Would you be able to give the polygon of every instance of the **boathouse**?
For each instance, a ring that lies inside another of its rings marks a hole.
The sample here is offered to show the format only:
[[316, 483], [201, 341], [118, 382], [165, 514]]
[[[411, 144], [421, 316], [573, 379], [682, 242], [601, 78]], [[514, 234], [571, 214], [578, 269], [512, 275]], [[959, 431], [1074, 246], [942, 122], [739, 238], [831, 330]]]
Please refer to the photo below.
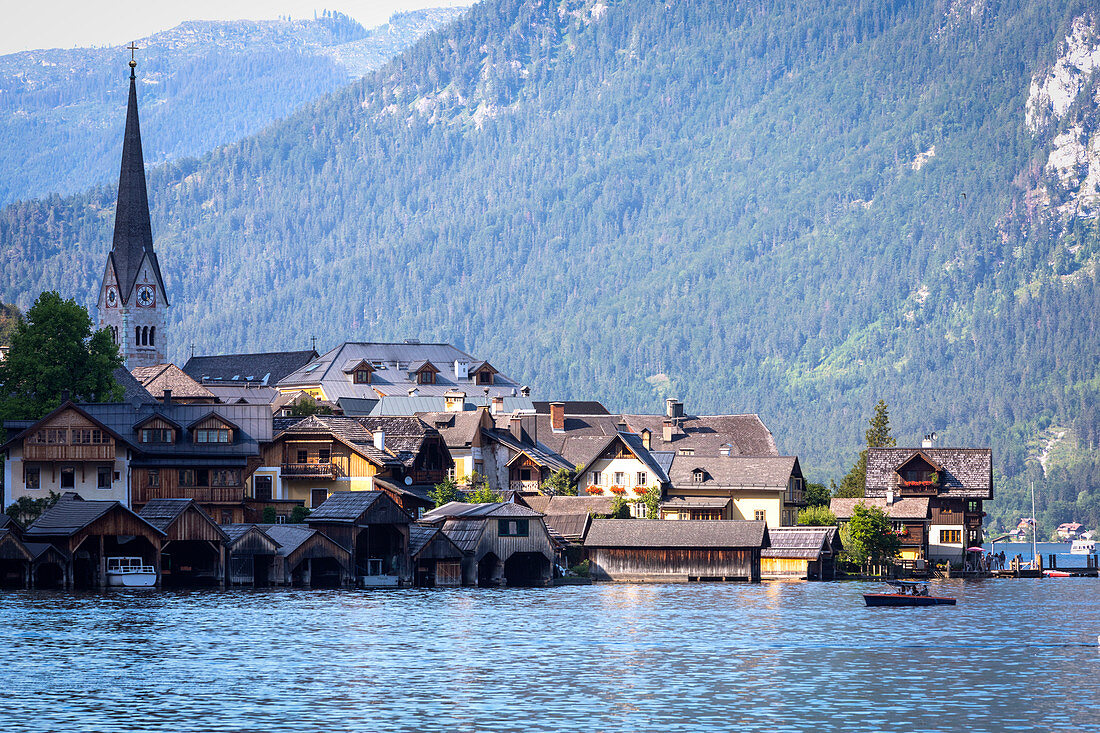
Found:
[[462, 584], [462, 562], [464, 554], [461, 548], [439, 527], [418, 524], [410, 526], [410, 556], [414, 574], [414, 584], [419, 587], [431, 587], [458, 586]]
[[228, 536], [200, 505], [194, 499], [154, 499], [147, 502], [139, 512], [139, 516], [166, 534], [161, 551], [161, 575], [165, 585], [215, 585], [224, 586], [226, 581]]
[[275, 566], [280, 547], [278, 543], [255, 524], [228, 524], [220, 526], [229, 538], [228, 550], [229, 554], [228, 575], [230, 583], [234, 585], [250, 585], [256, 587], [265, 587], [276, 582]]
[[22, 527], [14, 520], [6, 514], [0, 514], [0, 587], [7, 588], [30, 588], [32, 581], [31, 572], [33, 556], [22, 540]]
[[409, 527], [413, 520], [395, 501], [382, 491], [342, 491], [333, 493], [306, 518], [309, 527], [319, 530], [351, 552], [353, 572], [359, 584], [367, 586], [395, 586], [412, 580], [409, 562]]
[[597, 519], [592, 521], [584, 543], [589, 555], [592, 577], [597, 580], [648, 582], [722, 581], [733, 580], [756, 582], [760, 580], [761, 551], [770, 545], [769, 532], [766, 521], [724, 520], [689, 520]]
[[160, 555], [165, 533], [117, 501], [84, 501], [78, 494], [67, 492], [55, 504], [44, 512], [24, 533], [24, 541], [44, 542], [54, 545], [60, 554], [68, 558], [66, 585], [72, 587], [107, 587], [107, 557], [141, 557], [142, 564], [155, 567], [160, 581]]
[[475, 504], [450, 502], [424, 515], [420, 522], [440, 527], [464, 553], [463, 568], [463, 584], [488, 586], [499, 585], [517, 586], [546, 585], [551, 582], [553, 564], [557, 550], [540, 513], [522, 505], [506, 502]]
[[275, 524], [271, 525], [259, 525], [265, 534], [279, 545], [274, 573], [275, 583], [304, 587], [342, 587], [352, 575], [351, 552], [319, 531], [302, 524]]
[[835, 578], [835, 560], [842, 548], [837, 527], [796, 526], [792, 527], [774, 527], [769, 529], [770, 546], [761, 550], [761, 579], [790, 579], [829, 580]]

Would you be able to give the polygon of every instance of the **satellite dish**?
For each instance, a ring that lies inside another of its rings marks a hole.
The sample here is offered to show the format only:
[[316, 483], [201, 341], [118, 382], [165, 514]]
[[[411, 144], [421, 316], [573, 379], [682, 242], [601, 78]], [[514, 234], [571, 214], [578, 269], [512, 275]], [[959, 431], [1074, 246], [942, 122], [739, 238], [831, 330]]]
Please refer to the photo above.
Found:
[[412, 485], [413, 481], [412, 477], [410, 476], [406, 476], [404, 480], [405, 485]]

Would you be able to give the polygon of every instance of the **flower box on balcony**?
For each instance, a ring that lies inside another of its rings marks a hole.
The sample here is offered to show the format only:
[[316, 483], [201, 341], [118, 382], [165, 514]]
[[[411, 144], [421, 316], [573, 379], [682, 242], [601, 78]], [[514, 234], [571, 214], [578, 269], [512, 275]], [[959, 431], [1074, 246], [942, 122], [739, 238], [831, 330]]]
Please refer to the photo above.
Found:
[[611, 486], [609, 490], [613, 494], [618, 496], [625, 495], [626, 491], [625, 487], [619, 486]]
[[649, 488], [645, 486], [636, 486], [632, 489], [635, 493], [641, 496], [646, 494]]
[[590, 486], [586, 488], [586, 492], [590, 495], [599, 495], [603, 493], [603, 489], [598, 486]]

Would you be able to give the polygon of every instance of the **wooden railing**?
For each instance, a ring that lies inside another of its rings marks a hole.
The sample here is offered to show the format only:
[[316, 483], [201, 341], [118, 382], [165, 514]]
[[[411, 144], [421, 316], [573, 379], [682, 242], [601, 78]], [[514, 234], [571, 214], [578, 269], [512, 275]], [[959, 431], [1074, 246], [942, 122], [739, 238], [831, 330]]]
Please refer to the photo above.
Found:
[[934, 509], [932, 513], [931, 524], [958, 525], [963, 524], [963, 512], [944, 511], [939, 509]]
[[114, 443], [104, 444], [53, 445], [34, 444], [24, 443], [24, 461], [44, 462], [53, 461], [114, 461], [116, 454]]
[[134, 503], [140, 504], [155, 499], [169, 498], [192, 499], [200, 503], [233, 503], [245, 501], [245, 490], [243, 485], [235, 487], [177, 487], [173, 488], [159, 487], [140, 487], [135, 490]]
[[284, 463], [281, 467], [281, 472], [283, 476], [293, 478], [324, 478], [331, 479], [336, 477], [338, 473], [337, 466], [332, 463]]
[[517, 480], [511, 480], [509, 483], [509, 489], [513, 491], [537, 491], [539, 488], [539, 482], [534, 480], [525, 481]]

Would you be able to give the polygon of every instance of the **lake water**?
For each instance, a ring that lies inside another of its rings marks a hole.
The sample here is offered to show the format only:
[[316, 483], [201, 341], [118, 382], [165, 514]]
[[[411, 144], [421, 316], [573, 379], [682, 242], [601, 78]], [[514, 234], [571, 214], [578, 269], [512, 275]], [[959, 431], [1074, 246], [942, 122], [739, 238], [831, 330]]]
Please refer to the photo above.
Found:
[[867, 609], [860, 593], [882, 588], [874, 583], [767, 583], [756, 585], [603, 585], [541, 589], [481, 589], [370, 591], [238, 591], [66, 593], [8, 592], [0, 595], [0, 636], [5, 652], [0, 679], [5, 696], [3, 731], [732, 731], [1095, 731], [1100, 729], [1100, 580], [1087, 578], [934, 582], [933, 593], [958, 596], [956, 608]]
[[[1056, 555], [1057, 568], [1082, 568], [1086, 567], [1088, 555], [1070, 553], [1071, 543], [1037, 542], [1036, 547], [1037, 554], [1042, 557], [1045, 568], [1049, 568], [1049, 555]], [[1004, 552], [1006, 559], [1006, 568], [1014, 555], [1021, 555], [1023, 562], [1030, 562], [1032, 558], [1032, 544], [1028, 542], [998, 542], [994, 548], [998, 553]], [[991, 543], [981, 545], [987, 552], [991, 551]]]

